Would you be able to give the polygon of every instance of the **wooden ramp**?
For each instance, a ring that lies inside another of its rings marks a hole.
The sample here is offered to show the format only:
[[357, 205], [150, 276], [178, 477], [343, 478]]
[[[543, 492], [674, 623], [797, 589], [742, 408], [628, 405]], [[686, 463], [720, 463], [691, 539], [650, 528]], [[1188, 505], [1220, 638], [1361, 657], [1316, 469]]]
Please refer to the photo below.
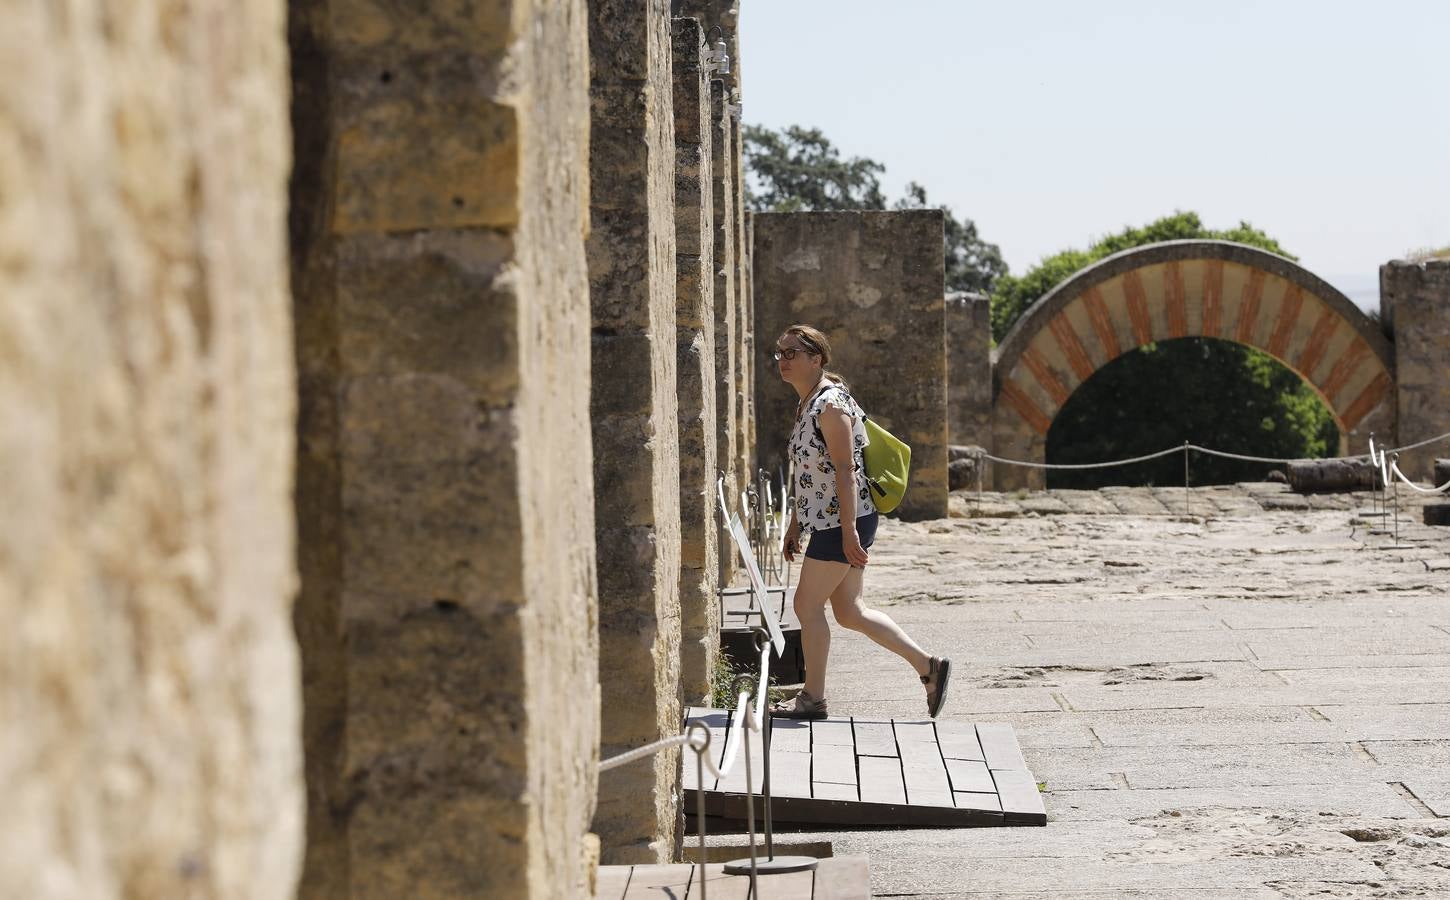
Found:
[[[865, 855], [823, 858], [815, 870], [759, 877], [760, 895], [774, 900], [863, 900], [870, 897], [868, 864]], [[600, 866], [597, 897], [601, 900], [685, 900], [700, 897], [700, 868], [696, 865], [665, 865]], [[723, 864], [706, 864], [705, 889], [710, 900], [743, 900], [749, 896], [750, 880], [748, 875], [728, 875], [723, 872]]]
[[[968, 827], [1046, 824], [1046, 811], [1034, 777], [1028, 770], [1011, 726], [1001, 724], [848, 717], [834, 717], [814, 722], [774, 719], [771, 752], [772, 815], [776, 823], [886, 826]], [[737, 820], [746, 819], [746, 762], [743, 756], [718, 784], [706, 773], [706, 814]], [[711, 750], [718, 756], [725, 746], [731, 721], [725, 710], [689, 708], [686, 722], [699, 721], [711, 730]], [[756, 795], [762, 795], [763, 752], [757, 735], [751, 734], [750, 760]], [[695, 790], [696, 767], [687, 754], [683, 771], [685, 790]]]

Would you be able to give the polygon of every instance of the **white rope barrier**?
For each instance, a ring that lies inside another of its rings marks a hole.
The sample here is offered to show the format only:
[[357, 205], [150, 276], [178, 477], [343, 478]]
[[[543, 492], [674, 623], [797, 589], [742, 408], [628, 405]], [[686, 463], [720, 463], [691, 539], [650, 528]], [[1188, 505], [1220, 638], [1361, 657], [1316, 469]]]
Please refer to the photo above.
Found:
[[1421, 441], [1416, 443], [1390, 449], [1390, 453], [1402, 452], [1419, 448], [1445, 440], [1450, 437], [1450, 431]]
[[1075, 470], [1105, 468], [1114, 466], [1131, 464], [1149, 460], [1181, 452], [1183, 448], [1179, 446], [1143, 456], [1127, 459], [1095, 463], [1073, 464], [1051, 464], [1009, 459], [996, 456], [983, 451], [977, 455], [995, 462], [1030, 468], [1049, 469], [1068, 469]]
[[1450, 480], [1444, 484], [1434, 488], [1423, 488], [1414, 483], [1404, 475], [1398, 466], [1397, 462], [1392, 462], [1390, 466], [1393, 473], [1396, 476], [1410, 488], [1422, 494], [1430, 494], [1434, 495], [1444, 493], [1450, 489]]
[[665, 738], [599, 762], [599, 769], [601, 773], [652, 755], [657, 752], [676, 745], [688, 745], [697, 752], [704, 749], [703, 744], [698, 746], [690, 733], [687, 732]]
[[[1095, 463], [1065, 464], [1052, 464], [1006, 458], [981, 451], [976, 454], [980, 458], [1003, 464], [1028, 468], [1058, 470], [1081, 470], [1105, 468], [1134, 464], [1192, 450], [1209, 455], [1242, 461], [1275, 464], [1285, 464], [1305, 460], [1290, 458], [1279, 458], [1239, 454], [1191, 444], [1185, 444], [1141, 456]], [[1450, 431], [1435, 437], [1409, 445], [1389, 450], [1380, 449], [1377, 454], [1371, 438], [1369, 453], [1340, 457], [1318, 458], [1325, 461], [1344, 460], [1362, 460], [1367, 458], [1381, 469], [1385, 484], [1389, 482], [1389, 471], [1384, 459], [1387, 454], [1415, 449], [1450, 438]]]

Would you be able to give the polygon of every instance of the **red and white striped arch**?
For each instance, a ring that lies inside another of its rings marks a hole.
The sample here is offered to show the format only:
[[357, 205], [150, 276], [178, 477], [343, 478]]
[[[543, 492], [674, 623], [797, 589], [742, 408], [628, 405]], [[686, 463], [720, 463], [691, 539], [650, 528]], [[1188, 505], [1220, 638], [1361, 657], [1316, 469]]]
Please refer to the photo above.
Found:
[[[1392, 348], [1372, 320], [1333, 287], [1287, 259], [1244, 245], [1218, 241], [1175, 241], [1127, 250], [1082, 271], [1050, 292], [1023, 315], [998, 348], [994, 370], [994, 442], [996, 455], [1041, 462], [1045, 459], [1046, 437], [1052, 421], [1073, 391], [1109, 361], [1145, 343], [1192, 336], [1220, 338], [1254, 346], [1277, 358], [1315, 387], [1333, 413], [1347, 445], [1359, 446], [1369, 431], [1393, 438], [1395, 398]], [[997, 466], [998, 488], [1042, 485], [1041, 473]]]

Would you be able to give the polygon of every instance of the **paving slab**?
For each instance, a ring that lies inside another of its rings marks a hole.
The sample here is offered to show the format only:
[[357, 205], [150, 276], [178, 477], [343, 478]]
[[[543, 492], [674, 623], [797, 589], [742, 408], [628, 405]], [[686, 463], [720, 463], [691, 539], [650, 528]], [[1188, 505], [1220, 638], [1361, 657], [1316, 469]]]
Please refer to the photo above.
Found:
[[1246, 809], [1348, 816], [1376, 816], [1394, 818], [1417, 818], [1421, 814], [1389, 785], [1373, 783], [1306, 783], [1202, 788], [1137, 789], [1065, 791], [1051, 791], [1046, 798], [1049, 814], [1054, 821], [1114, 818], [1136, 819], [1168, 811], [1190, 809]]
[[1388, 706], [1351, 706], [1325, 707], [1322, 711], [1330, 723], [1340, 727], [1349, 739], [1360, 741], [1409, 740], [1418, 739], [1450, 739], [1450, 704], [1411, 704]]
[[1051, 790], [1080, 790], [1115, 789], [1125, 784], [1132, 789], [1205, 788], [1299, 784], [1309, 781], [1326, 783], [1349, 782], [1382, 784], [1397, 779], [1392, 771], [1356, 753], [1347, 743], [1316, 743], [1268, 746], [1244, 745], [1217, 745], [1177, 748], [1170, 754], [1155, 748], [1127, 747], [1098, 747], [1086, 749], [1055, 749], [1030, 754], [1034, 772], [1051, 772], [1051, 780], [1046, 782]]

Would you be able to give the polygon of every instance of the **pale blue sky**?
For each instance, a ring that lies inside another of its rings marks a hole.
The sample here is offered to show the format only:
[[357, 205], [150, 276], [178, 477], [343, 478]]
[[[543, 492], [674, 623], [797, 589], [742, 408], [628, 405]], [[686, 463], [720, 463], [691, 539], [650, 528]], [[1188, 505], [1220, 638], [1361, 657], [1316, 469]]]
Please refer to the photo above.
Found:
[[1416, 247], [1450, 245], [1450, 2], [1426, 0], [1154, 2], [976, 2], [972, 0], [741, 0], [743, 121], [778, 128], [791, 124], [820, 127], [845, 155], [869, 156], [887, 165], [883, 186], [893, 200], [913, 178], [927, 187], [929, 198], [975, 220], [984, 239], [998, 244], [1015, 274], [1057, 250], [1182, 209], [1197, 211], [1210, 228], [1231, 227], [1242, 218], [1272, 234], [1308, 268], [1366, 305], [1377, 303], [1377, 266]]

